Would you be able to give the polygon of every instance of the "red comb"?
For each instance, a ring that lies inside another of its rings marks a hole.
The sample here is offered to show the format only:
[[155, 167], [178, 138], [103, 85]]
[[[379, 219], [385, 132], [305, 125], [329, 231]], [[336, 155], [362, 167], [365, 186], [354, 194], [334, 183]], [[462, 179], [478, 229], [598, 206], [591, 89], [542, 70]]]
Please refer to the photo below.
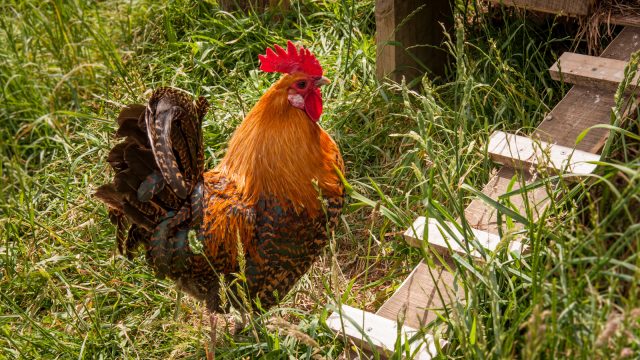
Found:
[[311, 76], [322, 76], [323, 72], [321, 65], [312, 53], [302, 46], [299, 51], [291, 41], [287, 41], [287, 51], [278, 45], [274, 45], [275, 53], [271, 48], [267, 48], [266, 55], [259, 55], [258, 57], [261, 64], [260, 69], [266, 72], [277, 72], [290, 74], [299, 71]]

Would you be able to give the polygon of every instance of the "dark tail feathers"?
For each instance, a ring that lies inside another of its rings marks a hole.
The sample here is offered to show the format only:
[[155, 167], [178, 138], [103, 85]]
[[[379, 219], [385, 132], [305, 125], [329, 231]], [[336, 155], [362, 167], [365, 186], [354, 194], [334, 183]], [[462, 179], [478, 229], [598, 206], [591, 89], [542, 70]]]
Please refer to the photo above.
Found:
[[137, 104], [126, 106], [120, 113], [117, 119], [119, 126], [115, 136], [125, 140], [112, 148], [107, 159], [115, 173], [113, 182], [100, 186], [94, 195], [108, 205], [110, 219], [117, 227], [117, 240], [118, 248], [121, 253], [130, 257], [137, 246], [148, 241], [157, 225], [168, 215], [176, 212], [185, 206], [191, 206], [191, 194], [196, 186], [202, 179], [204, 168], [204, 154], [202, 136], [202, 120], [207, 111], [208, 104], [202, 96], [195, 103], [187, 93], [171, 88], [160, 88], [154, 92], [147, 106]]

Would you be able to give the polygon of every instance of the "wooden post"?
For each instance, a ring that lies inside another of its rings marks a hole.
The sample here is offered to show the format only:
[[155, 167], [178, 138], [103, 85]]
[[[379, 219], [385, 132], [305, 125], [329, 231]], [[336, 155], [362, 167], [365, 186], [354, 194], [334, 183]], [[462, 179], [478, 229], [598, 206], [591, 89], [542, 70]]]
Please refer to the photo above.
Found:
[[377, 77], [381, 79], [388, 77], [395, 81], [400, 81], [404, 75], [408, 82], [424, 73], [426, 69], [421, 66], [413, 59], [412, 55], [428, 68], [434, 75], [443, 76], [447, 60], [447, 53], [441, 46], [444, 39], [443, 29], [440, 23], [444, 24], [447, 29], [452, 29], [453, 18], [450, 0], [377, 0], [375, 12], [377, 32], [376, 36], [377, 48]]

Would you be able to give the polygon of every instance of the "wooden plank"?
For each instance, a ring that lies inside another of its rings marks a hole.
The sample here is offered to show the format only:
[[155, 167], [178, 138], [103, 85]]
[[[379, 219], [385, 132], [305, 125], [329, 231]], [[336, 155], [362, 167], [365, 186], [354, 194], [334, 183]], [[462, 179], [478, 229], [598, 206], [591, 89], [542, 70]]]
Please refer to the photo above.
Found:
[[578, 150], [594, 153], [599, 152], [608, 133], [607, 129], [593, 129], [584, 137], [580, 143], [576, 144], [576, 140], [583, 131], [597, 124], [609, 124], [611, 109], [615, 104], [612, 92], [605, 90], [574, 86], [567, 94], [553, 109], [545, 118], [531, 136], [546, 142], [568, 147], [574, 147]]
[[421, 261], [405, 280], [391, 298], [386, 301], [376, 314], [394, 321], [404, 318], [404, 324], [414, 328], [420, 328], [437, 318], [436, 312], [442, 312], [445, 304], [451, 304], [464, 298], [464, 292], [461, 286], [457, 285], [454, 275], [441, 266], [431, 268]]
[[514, 6], [530, 10], [552, 13], [561, 15], [580, 16], [585, 16], [589, 14], [596, 0], [489, 0], [494, 3], [510, 6]]
[[[576, 85], [581, 85], [595, 87], [601, 89], [607, 89], [615, 93], [620, 83], [624, 80], [624, 70], [628, 63], [625, 61], [565, 52], [549, 69], [550, 74], [553, 79]], [[640, 73], [632, 81], [631, 85], [637, 85], [640, 78]]]
[[600, 57], [628, 61], [630, 60], [630, 55], [634, 52], [640, 49], [640, 28], [632, 27], [625, 27], [607, 47]]
[[[595, 8], [599, 0], [583, 0], [579, 1], [567, 0], [485, 0], [497, 4], [503, 4], [507, 6], [514, 6], [525, 9], [530, 10], [561, 15], [574, 16], [587, 16], [594, 15], [594, 13], [600, 10]], [[640, 27], [640, 15], [630, 12], [624, 13], [614, 10], [599, 17], [599, 21], [604, 24], [608, 24], [625, 26]]]
[[488, 147], [488, 153], [494, 161], [521, 170], [537, 170], [541, 169], [553, 173], [569, 173], [577, 175], [590, 175], [598, 165], [592, 163], [600, 160], [600, 155], [598, 155], [568, 147], [552, 144], [522, 136], [507, 133], [500, 131], [496, 131], [491, 135]]
[[425, 69], [414, 60], [417, 59], [428, 69], [436, 75], [444, 75], [448, 56], [446, 51], [441, 45], [445, 39], [444, 32], [440, 24], [444, 24], [445, 28], [450, 29], [453, 24], [453, 16], [449, 0], [377, 0], [375, 5], [377, 54], [376, 67], [377, 76], [380, 80], [386, 77], [398, 82], [404, 77], [409, 81], [416, 77], [423, 75]]
[[394, 0], [377, 0], [375, 6], [376, 30], [376, 45], [377, 49], [376, 58], [376, 74], [378, 79], [382, 79], [392, 73], [396, 68], [396, 54], [398, 51], [397, 47], [386, 43], [394, 40], [394, 30], [396, 27]]
[[[419, 332], [414, 328], [404, 325], [398, 330], [398, 322], [346, 305], [342, 305], [340, 310], [332, 313], [327, 319], [326, 323], [330, 329], [339, 334], [344, 334], [350, 338], [357, 346], [371, 349], [372, 344], [379, 354], [389, 355], [394, 352], [398, 334], [400, 334], [402, 346]], [[437, 349], [434, 337], [429, 334], [424, 334], [407, 345], [411, 348], [412, 359], [429, 360], [437, 355]], [[446, 345], [446, 341], [441, 339], [439, 341], [440, 348]]]
[[[411, 227], [405, 231], [404, 236], [408, 244], [416, 247], [420, 247], [424, 241], [424, 234], [428, 235], [428, 242], [431, 247], [440, 253], [445, 256], [450, 256], [451, 252], [455, 252], [463, 256], [470, 255], [482, 261], [482, 255], [476, 247], [474, 242], [468, 240], [456, 227], [453, 223], [444, 221], [445, 225], [453, 234], [449, 233], [436, 219], [431, 218], [427, 219], [421, 216], [416, 219]], [[476, 241], [481, 245], [486, 252], [493, 252], [497, 250], [501, 240], [498, 235], [493, 234], [473, 228], [471, 228], [471, 232]], [[519, 254], [526, 251], [526, 247], [521, 243], [513, 240], [509, 245], [510, 251]]]

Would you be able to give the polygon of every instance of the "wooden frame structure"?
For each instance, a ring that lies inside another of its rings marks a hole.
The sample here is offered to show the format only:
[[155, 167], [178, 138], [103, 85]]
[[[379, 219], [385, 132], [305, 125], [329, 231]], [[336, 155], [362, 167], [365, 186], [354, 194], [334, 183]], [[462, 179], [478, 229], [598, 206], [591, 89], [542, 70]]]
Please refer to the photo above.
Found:
[[[576, 140], [583, 131], [595, 125], [609, 123], [611, 109], [614, 105], [614, 92], [622, 79], [621, 74], [632, 53], [640, 50], [640, 28], [627, 27], [619, 34], [599, 57], [594, 57], [568, 53], [563, 54], [550, 69], [552, 78], [575, 84], [529, 137], [514, 135], [498, 131], [491, 136], [488, 151], [493, 160], [504, 165], [489, 181], [482, 191], [484, 195], [496, 201], [509, 191], [511, 195], [509, 200], [521, 212], [528, 208], [534, 210], [534, 215], [542, 213], [547, 205], [549, 193], [543, 188], [536, 188], [520, 193], [513, 193], [522, 186], [530, 184], [546, 174], [569, 174], [578, 180], [594, 170], [600, 157], [596, 153], [600, 151], [608, 136], [608, 131], [602, 128], [594, 128], [576, 145]], [[356, 329], [366, 329], [368, 325], [383, 324], [384, 319], [403, 324], [401, 331], [385, 323], [375, 336], [386, 340], [376, 343], [375, 348], [390, 351], [396, 343], [397, 334], [411, 334], [435, 319], [443, 308], [464, 300], [464, 292], [452, 271], [456, 266], [438, 266], [431, 268], [423, 260], [374, 315], [350, 307], [335, 311], [328, 325], [337, 332], [344, 333], [363, 346], [363, 334]], [[496, 209], [477, 197], [466, 207], [464, 215], [466, 223], [470, 225], [472, 239], [467, 238], [451, 223], [442, 224], [434, 219], [418, 218], [405, 233], [405, 238], [410, 245], [423, 247], [424, 239], [428, 237], [427, 247], [446, 255], [469, 252], [478, 258], [476, 244], [481, 245], [485, 251], [494, 251], [504, 230], [498, 227], [506, 222], [497, 220], [507, 215], [497, 213]], [[435, 343], [433, 337], [425, 337], [410, 345], [419, 349], [431, 349]], [[523, 244], [515, 241], [509, 244], [510, 252], [517, 256], [526, 250], [526, 238]], [[361, 319], [348, 332], [344, 330], [343, 314]], [[512, 4], [537, 3], [533, 0], [510, 0]], [[420, 358], [430, 358], [432, 351], [419, 352]], [[635, 111], [635, 103], [627, 111]], [[512, 182], [513, 177], [518, 177], [521, 181]], [[539, 0], [539, 4], [550, 2]]]
[[599, 11], [604, 11], [606, 16], [597, 20], [612, 24], [626, 26], [640, 26], [640, 18], [637, 14], [623, 13], [614, 9], [604, 9], [601, 4], [605, 0], [484, 0], [492, 3], [518, 7], [523, 9], [573, 17], [589, 18]]

